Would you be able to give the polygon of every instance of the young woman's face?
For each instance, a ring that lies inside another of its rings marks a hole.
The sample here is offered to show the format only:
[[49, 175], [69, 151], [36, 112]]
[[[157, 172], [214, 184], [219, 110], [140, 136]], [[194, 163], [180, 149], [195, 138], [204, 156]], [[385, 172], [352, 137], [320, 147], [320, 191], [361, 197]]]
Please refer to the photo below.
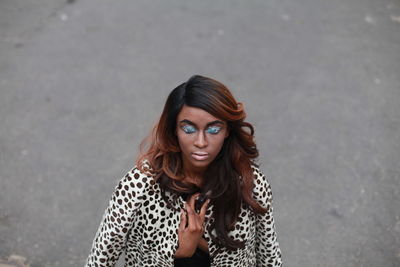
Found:
[[225, 139], [229, 134], [226, 122], [220, 120], [209, 113], [201, 109], [184, 105], [177, 117], [176, 133], [181, 151], [184, 168], [188, 171], [195, 172], [203, 172], [211, 162], [216, 158], [222, 147]]

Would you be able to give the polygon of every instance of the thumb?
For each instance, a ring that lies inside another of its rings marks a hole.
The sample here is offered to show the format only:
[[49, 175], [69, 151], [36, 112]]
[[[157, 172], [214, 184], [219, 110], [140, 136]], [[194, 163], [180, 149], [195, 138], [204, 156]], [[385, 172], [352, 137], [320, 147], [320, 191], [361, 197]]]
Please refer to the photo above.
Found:
[[186, 228], [187, 218], [186, 213], [182, 208], [181, 211], [180, 219], [181, 219], [179, 226], [179, 230], [182, 231]]

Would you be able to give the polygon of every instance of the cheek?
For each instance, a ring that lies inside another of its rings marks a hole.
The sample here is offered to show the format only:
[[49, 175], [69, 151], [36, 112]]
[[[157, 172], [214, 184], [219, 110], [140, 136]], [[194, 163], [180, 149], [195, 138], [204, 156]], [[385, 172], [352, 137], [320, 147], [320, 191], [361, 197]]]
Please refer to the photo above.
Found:
[[224, 136], [216, 138], [212, 141], [213, 151], [216, 155], [217, 154], [219, 153], [224, 143], [225, 138], [224, 137]]
[[178, 141], [181, 151], [185, 151], [188, 150], [191, 143], [190, 137], [188, 135], [184, 135], [178, 134], [177, 137], [178, 137]]

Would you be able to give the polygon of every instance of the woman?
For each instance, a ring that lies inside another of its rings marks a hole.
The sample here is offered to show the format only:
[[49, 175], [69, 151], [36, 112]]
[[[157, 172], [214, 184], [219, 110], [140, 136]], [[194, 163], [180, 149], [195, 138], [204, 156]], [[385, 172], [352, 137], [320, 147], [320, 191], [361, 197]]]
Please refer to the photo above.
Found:
[[[86, 266], [114, 266], [122, 251], [125, 252], [125, 266], [281, 266], [281, 252], [277, 241], [272, 212], [272, 193], [267, 180], [254, 162], [259, 154], [254, 141], [254, 130], [251, 124], [244, 121], [245, 113], [241, 104], [236, 101], [228, 89], [221, 83], [213, 79], [196, 75], [173, 90], [169, 95], [159, 121], [147, 141], [148, 147], [138, 158], [136, 166], [121, 179], [113, 194], [96, 235], [87, 261]], [[205, 199], [204, 203], [199, 201]]]

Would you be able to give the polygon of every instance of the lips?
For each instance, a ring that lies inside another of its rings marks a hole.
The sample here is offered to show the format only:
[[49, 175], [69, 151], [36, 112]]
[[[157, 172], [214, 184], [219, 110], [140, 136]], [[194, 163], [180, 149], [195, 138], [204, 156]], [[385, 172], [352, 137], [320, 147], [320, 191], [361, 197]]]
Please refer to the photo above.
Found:
[[195, 160], [202, 161], [208, 159], [209, 155], [208, 153], [204, 152], [194, 152], [193, 151], [192, 156]]

